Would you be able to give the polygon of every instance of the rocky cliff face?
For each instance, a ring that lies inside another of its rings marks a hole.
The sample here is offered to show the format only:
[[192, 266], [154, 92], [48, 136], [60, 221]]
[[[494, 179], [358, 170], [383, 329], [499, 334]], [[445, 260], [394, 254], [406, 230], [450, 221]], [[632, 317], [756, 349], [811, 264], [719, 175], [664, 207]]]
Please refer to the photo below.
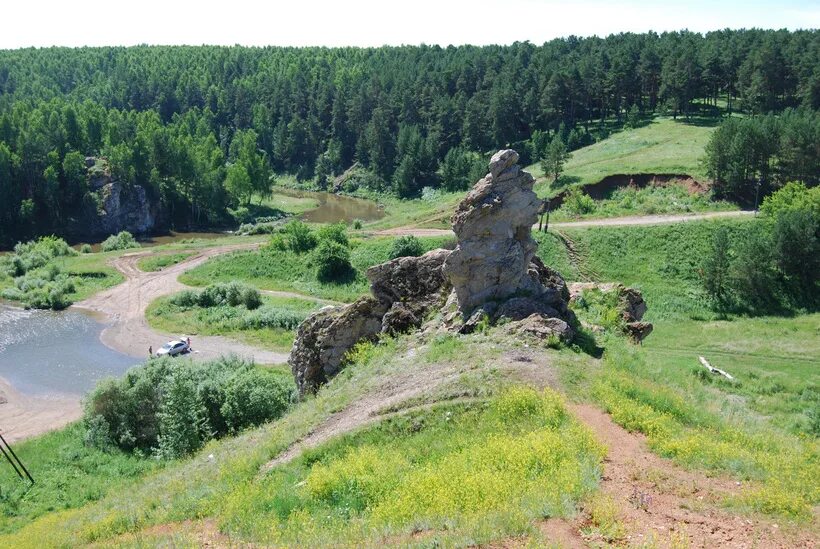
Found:
[[[557, 337], [565, 341], [573, 339], [577, 321], [568, 307], [569, 291], [562, 277], [534, 256], [538, 246], [531, 234], [540, 203], [532, 189], [534, 178], [517, 165], [518, 153], [504, 149], [492, 157], [489, 173], [477, 183], [457, 208], [452, 220], [458, 243], [453, 251], [438, 249], [419, 257], [400, 258], [371, 268], [367, 272], [372, 294], [346, 306], [324, 309], [307, 319], [299, 328], [289, 360], [300, 393], [313, 392], [341, 370], [345, 353], [360, 341], [377, 337], [381, 333], [396, 333], [424, 327], [426, 332], [450, 331], [468, 333], [479, 323], [504, 321], [509, 330], [542, 338]], [[430, 319], [432, 311], [444, 313]]]
[[97, 207], [85, 211], [81, 221], [73, 232], [88, 237], [104, 237], [125, 230], [135, 234], [150, 233], [162, 225], [162, 215], [159, 205], [151, 203], [145, 188], [139, 185], [127, 185], [111, 177], [106, 161], [89, 156], [86, 160], [88, 171], [89, 188], [97, 197]]

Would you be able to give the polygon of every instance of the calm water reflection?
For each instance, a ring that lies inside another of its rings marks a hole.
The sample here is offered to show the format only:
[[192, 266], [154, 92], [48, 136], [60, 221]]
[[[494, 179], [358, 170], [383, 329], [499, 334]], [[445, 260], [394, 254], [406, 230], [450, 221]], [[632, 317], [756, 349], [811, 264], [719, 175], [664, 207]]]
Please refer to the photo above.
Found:
[[108, 376], [118, 376], [137, 363], [136, 359], [119, 353], [104, 346], [98, 338], [103, 325], [87, 315], [77, 311], [28, 311], [0, 303], [0, 375], [20, 392], [30, 394], [66, 393], [71, 394], [83, 394], [93, 387], [98, 380]]

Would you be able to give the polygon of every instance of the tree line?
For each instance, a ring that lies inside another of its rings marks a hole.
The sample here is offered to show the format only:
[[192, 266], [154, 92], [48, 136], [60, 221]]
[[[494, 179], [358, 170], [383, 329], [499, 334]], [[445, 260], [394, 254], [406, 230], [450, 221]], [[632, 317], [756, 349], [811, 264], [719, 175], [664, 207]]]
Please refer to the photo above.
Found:
[[0, 241], [61, 230], [99, 206], [99, 198], [88, 189], [84, 168], [85, 156], [105, 156], [114, 175], [128, 184], [145, 186], [151, 199], [161, 204], [175, 226], [224, 222], [227, 210], [268, 186], [271, 173], [290, 173], [325, 184], [357, 161], [371, 174], [368, 186], [410, 197], [424, 186], [462, 187], [476, 164], [476, 156], [507, 145], [541, 154], [534, 141], [549, 143], [560, 129], [571, 149], [589, 142], [589, 134], [610, 118], [620, 122], [630, 115], [662, 112], [685, 117], [693, 113], [694, 100], [750, 113], [820, 107], [820, 34], [816, 31], [724, 30], [703, 35], [686, 31], [557, 39], [541, 45], [518, 43], [508, 46], [334, 48], [158, 47], [0, 50], [0, 216]]
[[789, 108], [779, 115], [771, 114], [743, 117], [728, 117], [712, 134], [706, 148], [705, 162], [708, 174], [713, 180], [712, 188], [718, 196], [728, 197], [756, 205], [766, 195], [792, 181], [813, 185], [820, 183], [820, 112], [804, 108], [798, 109]]

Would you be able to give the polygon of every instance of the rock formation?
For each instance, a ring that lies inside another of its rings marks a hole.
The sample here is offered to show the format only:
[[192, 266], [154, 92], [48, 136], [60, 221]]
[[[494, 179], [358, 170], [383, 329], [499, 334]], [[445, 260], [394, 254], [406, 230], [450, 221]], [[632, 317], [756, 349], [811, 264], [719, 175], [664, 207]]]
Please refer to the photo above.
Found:
[[105, 159], [94, 157], [85, 157], [89, 189], [95, 200], [84, 207], [77, 218], [69, 222], [65, 232], [76, 237], [85, 238], [94, 237], [101, 238], [126, 230], [135, 234], [145, 234], [163, 228], [167, 221], [158, 201], [152, 202], [145, 188], [140, 185], [129, 185], [118, 180], [112, 176], [108, 163]]
[[469, 332], [478, 321], [485, 316], [496, 322], [500, 320], [519, 321], [532, 316], [561, 319], [563, 329], [557, 334], [564, 340], [572, 340], [574, 318], [566, 306], [569, 296], [566, 285], [560, 275], [543, 264], [535, 255], [537, 244], [532, 237], [531, 229], [537, 218], [540, 201], [532, 189], [534, 181], [532, 176], [517, 165], [518, 153], [508, 149], [495, 154], [490, 161], [490, 172], [476, 184], [457, 208], [452, 219], [454, 231], [458, 239], [458, 245], [445, 262], [444, 270], [453, 287], [454, 297], [449, 302], [460, 313], [448, 315], [448, 322], [463, 332]]
[[[534, 179], [517, 165], [518, 153], [504, 149], [492, 157], [489, 173], [474, 186], [457, 208], [451, 221], [459, 243], [453, 251], [438, 249], [419, 257], [403, 257], [370, 268], [367, 272], [372, 294], [346, 306], [325, 308], [307, 319], [299, 328], [289, 360], [300, 394], [314, 391], [341, 370], [346, 353], [359, 341], [376, 338], [380, 333], [399, 333], [421, 327], [469, 333], [481, 322], [505, 322], [511, 330], [545, 339], [554, 336], [564, 341], [572, 341], [577, 321], [567, 305], [570, 295], [567, 285], [559, 274], [542, 263], [535, 255], [537, 244], [531, 236], [531, 227], [536, 221], [540, 202], [532, 190]], [[433, 311], [443, 313], [438, 320], [427, 320]]]
[[571, 283], [568, 289], [570, 303], [575, 303], [582, 299], [585, 291], [595, 289], [604, 293], [614, 292], [618, 294], [621, 317], [624, 323], [624, 331], [634, 342], [640, 342], [648, 336], [653, 330], [653, 324], [641, 321], [647, 309], [647, 305], [640, 291], [634, 288], [627, 287], [620, 283]]
[[307, 319], [299, 326], [289, 361], [300, 394], [315, 391], [322, 384], [337, 374], [343, 366], [344, 355], [359, 341], [373, 339], [380, 333], [401, 333], [420, 327], [429, 311], [440, 308], [451, 288], [441, 272], [444, 262], [450, 251], [437, 248], [419, 257], [401, 257], [368, 269], [367, 274], [373, 296], [362, 297], [350, 305], [324, 308]]

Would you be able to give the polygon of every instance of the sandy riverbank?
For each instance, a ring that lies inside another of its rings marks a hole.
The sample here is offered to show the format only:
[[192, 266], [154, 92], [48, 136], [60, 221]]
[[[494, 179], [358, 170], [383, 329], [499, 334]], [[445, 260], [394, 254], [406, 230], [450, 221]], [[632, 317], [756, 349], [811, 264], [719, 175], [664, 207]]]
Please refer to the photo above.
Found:
[[0, 377], [0, 431], [8, 442], [12, 442], [38, 435], [64, 426], [80, 418], [82, 414], [81, 398], [77, 395], [25, 395], [16, 390], [4, 379]]

